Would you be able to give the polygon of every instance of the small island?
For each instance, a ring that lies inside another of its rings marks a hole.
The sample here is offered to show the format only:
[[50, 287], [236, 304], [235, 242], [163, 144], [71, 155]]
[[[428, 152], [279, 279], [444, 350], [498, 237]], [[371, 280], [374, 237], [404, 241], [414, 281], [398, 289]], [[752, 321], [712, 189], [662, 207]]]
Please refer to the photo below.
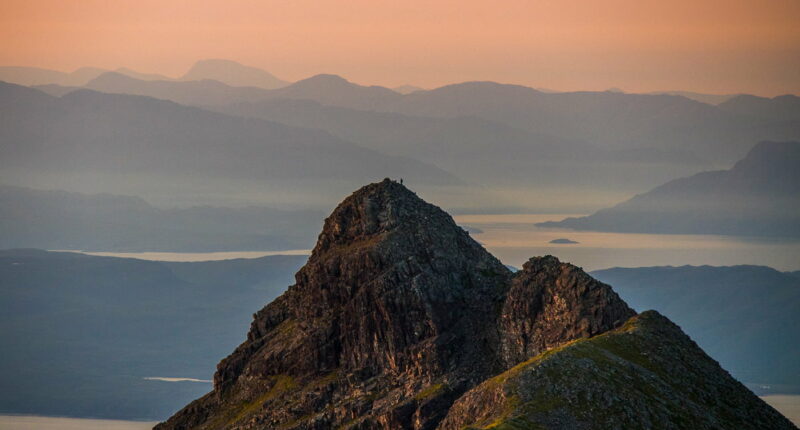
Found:
[[567, 238], [556, 238], [558, 239], [554, 239], [549, 242], [551, 244], [577, 244], [581, 243]]

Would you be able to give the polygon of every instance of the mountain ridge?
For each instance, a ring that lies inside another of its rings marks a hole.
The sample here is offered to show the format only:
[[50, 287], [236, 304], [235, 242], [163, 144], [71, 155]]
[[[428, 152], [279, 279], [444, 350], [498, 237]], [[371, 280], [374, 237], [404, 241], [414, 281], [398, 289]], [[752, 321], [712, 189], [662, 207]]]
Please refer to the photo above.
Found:
[[[576, 267], [549, 256], [531, 258], [519, 272], [513, 274], [456, 225], [448, 214], [423, 200], [397, 182], [388, 179], [361, 188], [345, 199], [328, 217], [311, 256], [288, 291], [256, 313], [246, 341], [219, 364], [214, 379], [214, 391], [190, 404], [156, 429], [250, 429], [259, 428], [444, 429], [473, 424], [468, 414], [459, 413], [457, 405], [472, 403], [468, 409], [484, 407], [468, 400], [485, 382], [541, 354], [618, 329], [637, 314], [607, 285], [597, 281]], [[671, 335], [678, 346], [668, 351], [667, 365], [687, 355], [702, 357], [692, 370], [708, 366], [712, 374], [692, 382], [721, 388], [725, 396], [780, 429], [793, 426], [732, 378], [676, 328]], [[726, 412], [697, 409], [689, 413], [689, 419], [705, 427]], [[683, 416], [651, 406], [646, 411], [677, 422]], [[727, 420], [757, 428], [744, 414]], [[678, 393], [668, 386], [656, 397], [665, 399]], [[640, 351], [664, 355], [648, 343]], [[591, 381], [592, 389], [603, 390], [603, 382]], [[621, 362], [631, 364], [632, 356], [624, 353]], [[597, 426], [621, 421], [602, 419]], [[448, 417], [455, 412], [455, 425]], [[570, 428], [561, 424], [550, 428]]]
[[610, 208], [600, 210], [589, 216], [539, 223], [538, 226], [587, 230], [646, 233], [697, 234], [717, 234], [743, 236], [796, 237], [800, 234], [800, 218], [796, 215], [800, 210], [800, 175], [796, 168], [800, 163], [800, 142], [761, 142], [729, 170], [711, 171], [673, 180]]

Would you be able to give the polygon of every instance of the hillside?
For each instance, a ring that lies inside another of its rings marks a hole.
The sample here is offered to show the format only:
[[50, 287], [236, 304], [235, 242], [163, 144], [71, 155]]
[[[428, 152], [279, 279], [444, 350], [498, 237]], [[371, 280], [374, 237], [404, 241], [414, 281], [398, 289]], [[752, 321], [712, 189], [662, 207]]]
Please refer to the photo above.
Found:
[[615, 290], [636, 310], [655, 309], [677, 323], [707, 352], [717, 360], [739, 380], [790, 392], [800, 392], [800, 366], [796, 359], [800, 354], [800, 345], [785, 339], [800, 339], [800, 279], [789, 273], [782, 273], [768, 267], [753, 266], [712, 267], [708, 266], [617, 268], [591, 272], [593, 276], [614, 286]]
[[671, 181], [610, 208], [601, 210], [589, 216], [536, 224], [543, 227], [559, 227], [580, 230], [681, 234], [714, 234], [743, 236], [800, 237], [800, 172], [797, 168], [800, 164], [800, 142], [762, 142], [750, 151], [746, 157], [729, 170], [707, 172]]

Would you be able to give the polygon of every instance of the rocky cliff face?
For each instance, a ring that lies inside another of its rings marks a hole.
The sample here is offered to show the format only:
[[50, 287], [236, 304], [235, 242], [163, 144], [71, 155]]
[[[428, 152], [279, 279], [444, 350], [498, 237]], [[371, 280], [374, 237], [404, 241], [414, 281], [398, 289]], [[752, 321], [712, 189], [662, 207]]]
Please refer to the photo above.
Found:
[[388, 179], [365, 187], [345, 199], [329, 216], [308, 263], [296, 274], [296, 285], [256, 314], [246, 341], [218, 365], [213, 391], [192, 403], [156, 428], [163, 429], [419, 429], [454, 428], [475, 424], [499, 410], [510, 409], [503, 401], [515, 394], [481, 389], [490, 378], [574, 340], [592, 338], [620, 327], [636, 314], [606, 285], [592, 279], [581, 270], [551, 257], [533, 258], [515, 275], [487, 252], [439, 208], [425, 202], [403, 186]]

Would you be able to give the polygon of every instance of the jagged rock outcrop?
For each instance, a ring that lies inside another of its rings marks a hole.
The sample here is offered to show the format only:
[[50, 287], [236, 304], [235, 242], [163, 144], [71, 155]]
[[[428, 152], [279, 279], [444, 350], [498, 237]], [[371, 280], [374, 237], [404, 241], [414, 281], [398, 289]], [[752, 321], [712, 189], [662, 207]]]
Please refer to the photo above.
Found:
[[602, 333], [620, 325], [635, 314], [608, 286], [594, 279], [580, 269], [570, 264], [562, 263], [552, 256], [531, 259], [523, 265], [523, 269], [515, 274], [505, 299], [500, 318], [500, 326], [502, 333], [502, 353], [506, 369], [548, 349], [562, 344], [568, 340], [593, 336]]
[[[474, 424], [494, 409], [479, 412], [481, 402], [468, 402], [489, 379], [522, 362], [579, 339], [597, 339], [597, 335], [622, 327], [635, 313], [608, 286], [592, 279], [578, 268], [549, 257], [533, 258], [515, 275], [479, 245], [442, 210], [427, 203], [401, 185], [388, 179], [362, 188], [343, 201], [327, 219], [308, 263], [297, 273], [295, 285], [256, 314], [246, 341], [218, 365], [213, 391], [192, 403], [156, 429], [423, 429]], [[460, 420], [453, 411], [470, 410]], [[502, 404], [500, 398], [485, 404]]]

